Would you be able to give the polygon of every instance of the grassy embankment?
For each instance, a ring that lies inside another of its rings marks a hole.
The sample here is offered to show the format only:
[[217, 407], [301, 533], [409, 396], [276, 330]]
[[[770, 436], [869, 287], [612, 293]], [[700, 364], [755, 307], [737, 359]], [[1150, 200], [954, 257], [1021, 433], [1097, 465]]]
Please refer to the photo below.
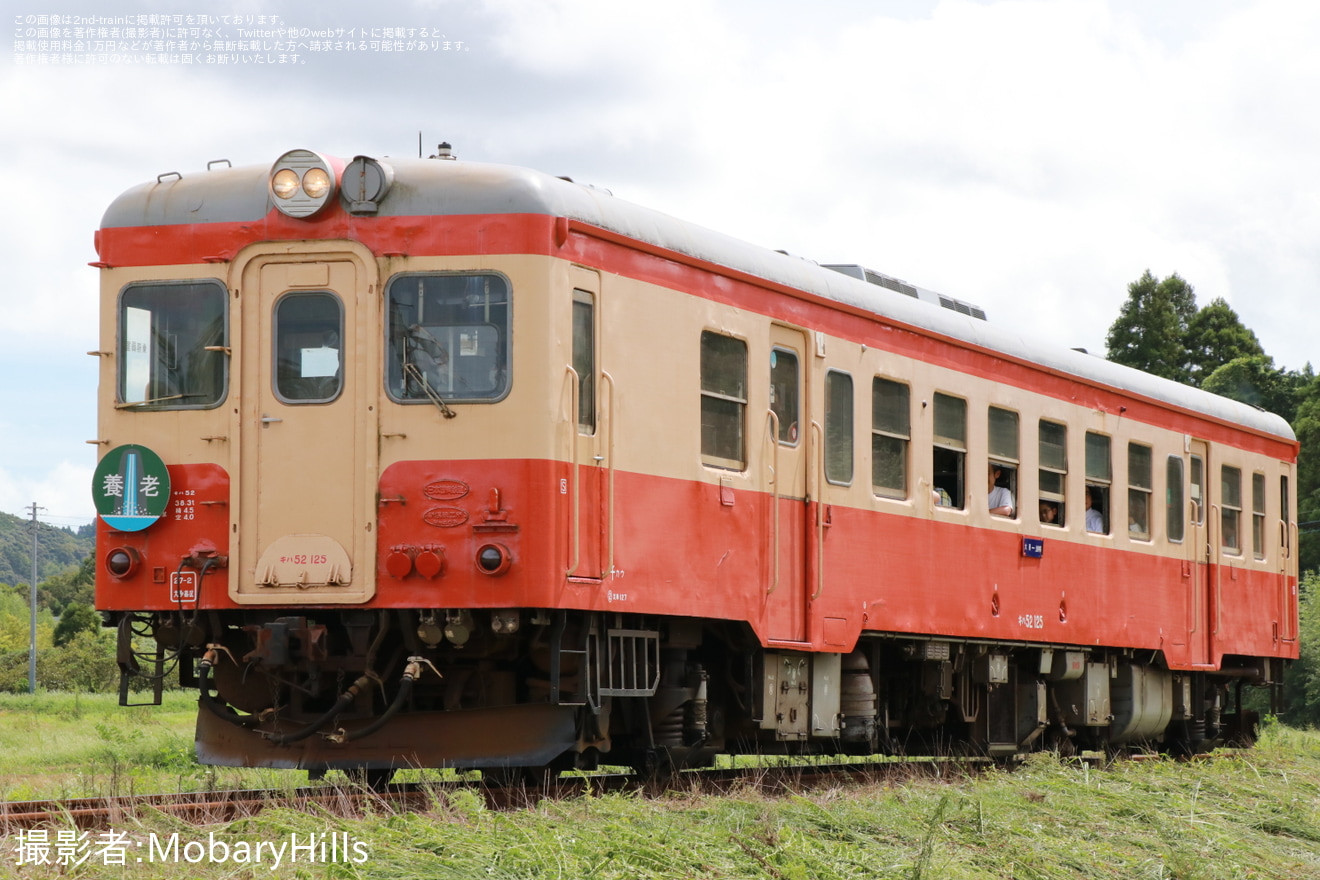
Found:
[[[214, 828], [195, 829], [161, 817], [119, 827], [137, 842], [178, 832], [180, 844], [214, 838], [231, 846], [286, 842], [291, 834], [343, 832], [366, 845], [367, 858], [359, 864], [283, 863], [274, 871], [268, 854], [260, 864], [205, 859], [120, 867], [91, 858], [74, 873], [84, 877], [158, 877], [599, 878], [944, 878], [1221, 880], [1320, 878], [1320, 734], [1272, 726], [1255, 751], [1195, 762], [1124, 762], [1102, 771], [1040, 755], [1013, 773], [994, 772], [951, 782], [917, 779], [768, 794], [749, 785], [723, 797], [681, 790], [656, 798], [633, 794], [587, 796], [506, 813], [489, 812], [476, 792], [437, 793], [428, 813], [349, 820], [278, 809]], [[208, 772], [187, 764], [192, 709], [183, 697], [160, 709], [120, 710], [97, 698], [0, 698], [0, 784], [7, 796], [82, 794], [112, 785], [141, 791], [209, 784]], [[59, 877], [59, 868], [16, 866], [12, 837], [0, 840], [0, 876]], [[277, 771], [262, 779], [219, 770], [218, 784], [299, 785]]]

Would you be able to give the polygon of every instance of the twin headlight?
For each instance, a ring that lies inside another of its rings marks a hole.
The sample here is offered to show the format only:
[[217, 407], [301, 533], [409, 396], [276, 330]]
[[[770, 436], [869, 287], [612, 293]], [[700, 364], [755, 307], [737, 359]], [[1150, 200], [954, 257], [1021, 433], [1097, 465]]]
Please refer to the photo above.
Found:
[[275, 205], [280, 212], [290, 217], [305, 218], [317, 213], [332, 200], [335, 194], [335, 172], [326, 157], [308, 150], [293, 150], [284, 154], [272, 167], [269, 183], [269, 188]]

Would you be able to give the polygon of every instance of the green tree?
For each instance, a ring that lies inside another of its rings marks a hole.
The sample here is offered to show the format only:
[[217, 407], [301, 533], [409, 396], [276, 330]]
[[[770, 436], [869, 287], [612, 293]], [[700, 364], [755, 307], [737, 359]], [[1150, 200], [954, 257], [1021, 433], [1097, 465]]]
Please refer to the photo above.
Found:
[[1312, 379], [1299, 393], [1299, 403], [1292, 425], [1300, 445], [1297, 475], [1297, 504], [1299, 528], [1299, 568], [1303, 571], [1320, 571], [1320, 531], [1312, 531], [1316, 526], [1307, 526], [1320, 520], [1320, 377]]
[[77, 568], [70, 568], [62, 573], [50, 576], [40, 583], [38, 590], [39, 602], [47, 607], [57, 616], [64, 614], [66, 608], [73, 603], [89, 605], [94, 604], [95, 559], [93, 554], [88, 554]]
[[1204, 390], [1278, 414], [1291, 423], [1296, 420], [1298, 402], [1310, 381], [1306, 374], [1276, 368], [1271, 357], [1262, 354], [1235, 358], [1217, 367], [1202, 380], [1201, 386]]
[[1198, 309], [1188, 322], [1184, 342], [1187, 354], [1191, 383], [1204, 387], [1203, 382], [1219, 367], [1237, 359], [1256, 357], [1268, 359], [1255, 334], [1243, 324], [1235, 311], [1221, 298], [1216, 298], [1207, 305]]
[[1191, 380], [1190, 358], [1186, 343], [1188, 327], [1197, 312], [1193, 287], [1175, 273], [1159, 281], [1147, 269], [1140, 278], [1128, 286], [1129, 294], [1107, 336], [1108, 360], [1180, 382], [1187, 382]]
[[101, 617], [92, 606], [78, 602], [74, 602], [67, 606], [57, 622], [53, 635], [54, 644], [58, 647], [63, 647], [81, 632], [98, 632], [101, 628]]
[[1296, 726], [1314, 726], [1320, 723], [1320, 576], [1311, 571], [1303, 577], [1299, 586], [1300, 613], [1299, 638], [1299, 658], [1288, 667], [1284, 678], [1285, 720]]

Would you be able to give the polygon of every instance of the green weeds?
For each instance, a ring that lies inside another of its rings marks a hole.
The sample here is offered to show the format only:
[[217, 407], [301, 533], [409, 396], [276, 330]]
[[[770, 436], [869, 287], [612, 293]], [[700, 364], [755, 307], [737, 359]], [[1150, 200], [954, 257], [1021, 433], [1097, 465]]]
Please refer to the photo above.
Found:
[[[1196, 880], [1293, 880], [1320, 876], [1320, 734], [1270, 724], [1256, 749], [1206, 760], [1119, 762], [1103, 770], [1040, 753], [1016, 769], [938, 780], [915, 774], [887, 774], [868, 784], [807, 788], [772, 794], [752, 783], [716, 797], [680, 780], [663, 796], [595, 791], [567, 801], [546, 801], [508, 812], [489, 810], [479, 789], [433, 789], [427, 810], [400, 816], [386, 812], [349, 821], [317, 810], [272, 809], [216, 828], [191, 828], [164, 817], [141, 817], [124, 827], [137, 835], [180, 833], [185, 839], [277, 844], [295, 834], [342, 832], [368, 845], [369, 859], [361, 864], [252, 866], [208, 862], [153, 867], [150, 876], [211, 878], [268, 876], [358, 878], [561, 878], [611, 880], [770, 878], [774, 880]], [[140, 792], [228, 786], [290, 788], [306, 783], [304, 773], [195, 767], [191, 758], [192, 705], [182, 699], [157, 709], [120, 710], [108, 699], [72, 696], [57, 705], [0, 701], [0, 782], [8, 799], [108, 792], [114, 785]], [[0, 876], [53, 877], [59, 872], [14, 869], [12, 839], [0, 838]], [[123, 877], [123, 868], [90, 862], [77, 869], [80, 877]], [[452, 779], [454, 774], [417, 770], [407, 775], [417, 781]]]

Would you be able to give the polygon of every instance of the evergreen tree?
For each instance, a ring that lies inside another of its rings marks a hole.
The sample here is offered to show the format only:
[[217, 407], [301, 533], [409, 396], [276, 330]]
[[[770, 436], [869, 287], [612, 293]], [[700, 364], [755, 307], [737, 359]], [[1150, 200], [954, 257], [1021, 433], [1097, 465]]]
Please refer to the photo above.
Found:
[[1272, 359], [1265, 354], [1238, 357], [1217, 367], [1202, 380], [1201, 386], [1204, 390], [1254, 406], [1279, 415], [1291, 423], [1296, 419], [1298, 398], [1304, 392], [1307, 381], [1305, 375], [1276, 368]]
[[1192, 383], [1205, 387], [1203, 383], [1216, 369], [1237, 359], [1257, 357], [1269, 362], [1269, 369], [1273, 369], [1272, 359], [1267, 358], [1255, 334], [1243, 324], [1234, 310], [1221, 298], [1216, 298], [1207, 305], [1199, 309], [1188, 322], [1185, 341]]
[[1186, 342], [1188, 327], [1196, 313], [1194, 289], [1176, 274], [1159, 281], [1147, 269], [1140, 278], [1128, 286], [1129, 294], [1107, 336], [1108, 360], [1180, 382], [1187, 382], [1191, 380], [1190, 360]]
[[80, 632], [88, 632], [97, 633], [101, 628], [101, 617], [91, 605], [74, 602], [66, 607], [60, 617], [54, 631], [53, 638], [54, 644], [58, 647], [62, 647], [74, 639]]

